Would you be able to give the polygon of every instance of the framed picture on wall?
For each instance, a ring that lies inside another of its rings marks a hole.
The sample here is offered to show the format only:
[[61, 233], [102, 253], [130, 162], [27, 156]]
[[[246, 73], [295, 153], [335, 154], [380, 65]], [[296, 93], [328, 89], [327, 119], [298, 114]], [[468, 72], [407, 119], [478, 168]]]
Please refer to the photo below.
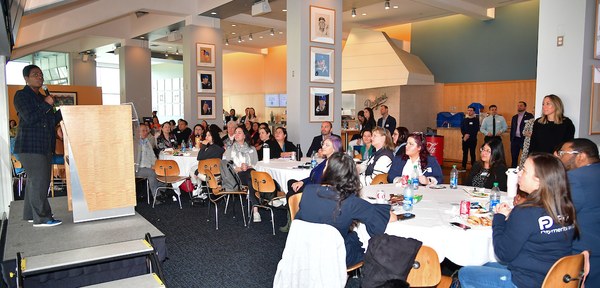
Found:
[[198, 93], [214, 93], [216, 92], [215, 77], [215, 71], [202, 70], [198, 70], [197, 73], [198, 89]]
[[312, 42], [316, 42], [330, 44], [335, 44], [335, 10], [316, 6], [310, 6], [310, 38]]
[[592, 66], [593, 70], [592, 79], [592, 83], [590, 107], [590, 117], [589, 134], [592, 135], [596, 134], [600, 134], [600, 67]]
[[206, 67], [215, 67], [215, 45], [211, 44], [197, 43], [196, 52], [197, 66]]
[[311, 47], [310, 50], [311, 59], [310, 66], [310, 81], [313, 82], [334, 83], [334, 50], [325, 48], [315, 47]]
[[54, 107], [58, 108], [59, 107], [65, 105], [77, 105], [77, 93], [75, 92], [52, 92], [51, 94], [54, 98]]
[[198, 114], [198, 119], [216, 119], [215, 108], [215, 99], [217, 99], [213, 96], [199, 96], [198, 98], [197, 96]]
[[333, 105], [334, 97], [334, 88], [318, 87], [310, 87], [309, 116], [309, 122], [314, 122], [333, 121], [334, 119]]
[[595, 39], [594, 44], [594, 58], [596, 59], [600, 59], [600, 14], [599, 16], [600, 10], [600, 0], [596, 0], [596, 17], [594, 33], [595, 33], [594, 38]]

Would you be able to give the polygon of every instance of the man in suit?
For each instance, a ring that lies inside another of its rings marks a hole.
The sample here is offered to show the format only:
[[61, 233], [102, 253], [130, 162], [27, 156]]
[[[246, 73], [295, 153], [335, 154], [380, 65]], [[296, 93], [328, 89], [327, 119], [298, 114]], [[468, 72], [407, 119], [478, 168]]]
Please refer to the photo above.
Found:
[[590, 271], [585, 282], [586, 287], [600, 287], [600, 228], [600, 194], [598, 188], [600, 184], [600, 159], [597, 145], [588, 139], [582, 138], [578, 138], [565, 142], [559, 151], [554, 154], [559, 157], [568, 171], [567, 173], [571, 192], [571, 197], [576, 210], [577, 221], [579, 228], [579, 238], [574, 240], [572, 246], [574, 254], [579, 253], [586, 250], [590, 251]]
[[512, 117], [511, 124], [510, 138], [511, 144], [511, 158], [512, 162], [511, 167], [515, 167], [518, 166], [518, 157], [520, 152], [523, 147], [525, 137], [522, 135], [525, 124], [525, 121], [534, 118], [533, 114], [526, 111], [527, 105], [524, 101], [519, 101], [517, 107], [518, 113]]
[[388, 114], [389, 113], [387, 105], [381, 105], [380, 108], [380, 112], [382, 116], [382, 117], [378, 119], [377, 124], [378, 127], [381, 127], [387, 129], [390, 133], [390, 137], [393, 133], [396, 126], [396, 119]]
[[328, 121], [326, 121], [321, 123], [321, 135], [315, 136], [307, 152], [307, 157], [312, 157], [313, 152], [314, 153], [319, 153], [323, 141], [331, 136], [341, 137], [337, 135], [331, 133], [332, 127], [332, 123]]

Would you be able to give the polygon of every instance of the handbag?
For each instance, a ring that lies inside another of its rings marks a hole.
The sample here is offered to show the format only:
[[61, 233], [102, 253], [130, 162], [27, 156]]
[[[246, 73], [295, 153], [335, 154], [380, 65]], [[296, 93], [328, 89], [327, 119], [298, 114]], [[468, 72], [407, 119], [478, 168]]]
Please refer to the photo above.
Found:
[[187, 193], [190, 193], [194, 191], [194, 186], [191, 180], [190, 179], [186, 179], [179, 187], [180, 190]]

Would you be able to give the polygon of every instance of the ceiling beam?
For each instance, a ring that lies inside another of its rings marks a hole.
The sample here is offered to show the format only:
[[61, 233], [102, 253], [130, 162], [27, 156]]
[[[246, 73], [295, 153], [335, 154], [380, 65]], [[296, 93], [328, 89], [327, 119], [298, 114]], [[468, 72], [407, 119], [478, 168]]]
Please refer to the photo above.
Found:
[[413, 1], [426, 5], [465, 15], [473, 18], [485, 21], [486, 20], [493, 20], [495, 17], [495, 8], [488, 8], [473, 4], [464, 0], [413, 0]]

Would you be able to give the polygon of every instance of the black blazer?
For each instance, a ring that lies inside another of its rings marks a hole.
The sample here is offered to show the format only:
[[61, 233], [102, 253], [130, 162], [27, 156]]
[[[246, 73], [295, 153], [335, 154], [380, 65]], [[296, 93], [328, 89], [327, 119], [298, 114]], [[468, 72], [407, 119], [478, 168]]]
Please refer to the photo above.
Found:
[[[323, 135], [319, 135], [314, 137], [310, 146], [306, 154], [307, 157], [311, 157], [312, 155], [312, 153], [316, 153], [321, 147], [323, 139]], [[332, 133], [331, 136], [333, 136], [337, 137], [341, 139], [342, 138], [338, 135]]]
[[[388, 129], [386, 130], [390, 131], [390, 136], [393, 134], [394, 130], [396, 127], [396, 119], [390, 115], [388, 115], [385, 125], [386, 126], [382, 128]], [[378, 127], [382, 127], [383, 117], [377, 120], [377, 125]]]
[[[515, 114], [512, 118], [511, 123], [510, 138], [511, 142], [515, 135], [517, 127], [518, 118], [518, 114]], [[527, 112], [525, 112], [522, 118], [522, 120], [519, 127], [521, 137], [523, 137], [522, 133], [525, 125], [525, 121], [534, 118], [534, 114]]]

